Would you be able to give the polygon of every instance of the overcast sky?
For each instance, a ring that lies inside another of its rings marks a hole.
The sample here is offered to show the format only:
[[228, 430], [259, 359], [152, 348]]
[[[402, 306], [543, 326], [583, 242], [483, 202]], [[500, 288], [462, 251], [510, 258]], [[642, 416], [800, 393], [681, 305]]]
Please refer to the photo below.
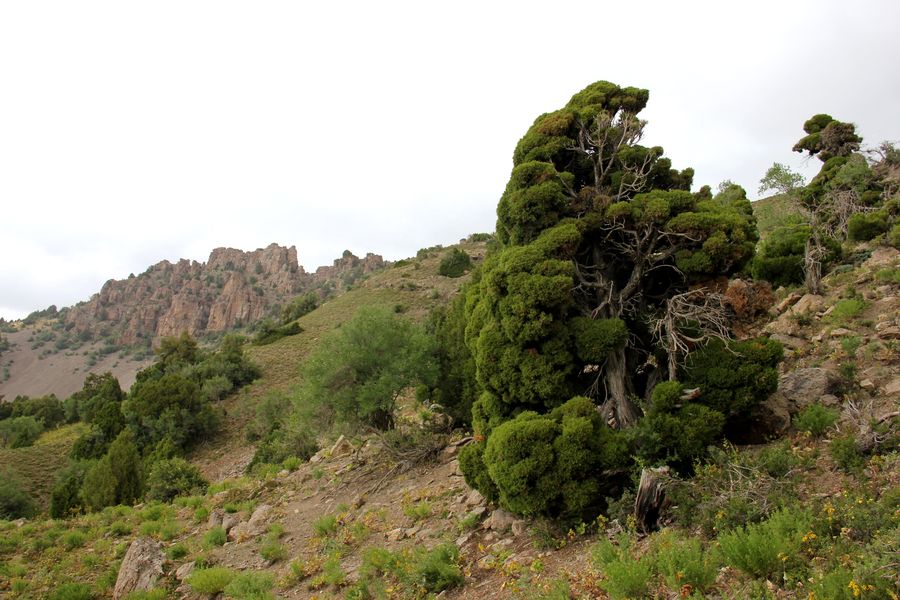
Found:
[[537, 115], [560, 108], [577, 90], [599, 79], [650, 89], [646, 143], [664, 146], [675, 166], [696, 168], [695, 187], [733, 179], [755, 197], [759, 178], [775, 160], [811, 174], [819, 165], [790, 152], [805, 119], [820, 111], [855, 123], [868, 143], [900, 139], [899, 2], [616, 2], [387, 2], [68, 1], [0, 3], [0, 317], [13, 318], [52, 304], [63, 307], [88, 298], [109, 278], [123, 278], [165, 258], [205, 261], [213, 247], [227, 246], [250, 250], [273, 243], [297, 246], [301, 264], [311, 271], [349, 249], [359, 255], [371, 250], [393, 260], [415, 254], [419, 247], [452, 243], [474, 231], [494, 231], [495, 206], [509, 176], [513, 147]]

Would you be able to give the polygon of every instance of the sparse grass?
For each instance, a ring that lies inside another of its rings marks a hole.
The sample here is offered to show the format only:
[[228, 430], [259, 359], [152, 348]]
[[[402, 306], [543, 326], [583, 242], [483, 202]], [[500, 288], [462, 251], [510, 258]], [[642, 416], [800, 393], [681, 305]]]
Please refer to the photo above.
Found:
[[237, 575], [225, 586], [224, 590], [226, 597], [238, 600], [264, 600], [275, 599], [271, 591], [275, 583], [274, 577], [269, 573], [248, 571]]
[[407, 504], [403, 506], [403, 513], [414, 521], [419, 521], [428, 518], [432, 513], [432, 505], [426, 500], [422, 500], [412, 504]]
[[866, 308], [866, 302], [861, 298], [847, 298], [838, 301], [834, 306], [832, 311], [824, 318], [825, 322], [835, 325], [847, 325], [854, 319], [860, 316]]

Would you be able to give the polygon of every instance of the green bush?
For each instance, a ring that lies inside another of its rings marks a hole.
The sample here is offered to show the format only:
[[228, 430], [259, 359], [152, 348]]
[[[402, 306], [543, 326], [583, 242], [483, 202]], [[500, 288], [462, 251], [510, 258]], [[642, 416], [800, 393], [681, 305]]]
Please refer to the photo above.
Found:
[[0, 421], [0, 446], [12, 448], [20, 448], [30, 446], [39, 438], [44, 429], [42, 423], [32, 416], [20, 416]]
[[11, 404], [11, 415], [13, 418], [25, 416], [29, 416], [33, 417], [41, 424], [44, 429], [52, 429], [65, 422], [66, 418], [65, 410], [61, 401], [55, 395], [51, 394], [43, 397], [32, 398], [25, 396], [17, 397]]
[[[576, 396], [544, 417], [532, 412], [525, 412], [494, 429], [485, 448], [483, 461], [490, 479], [496, 487], [500, 504], [516, 514], [588, 517], [597, 514], [601, 508], [598, 500], [615, 494], [622, 482], [606, 474], [622, 467], [629, 462], [629, 453], [624, 435], [608, 427], [590, 400]], [[469, 480], [477, 481], [475, 474], [468, 473]], [[471, 464], [471, 456], [462, 465]]]
[[639, 598], [647, 595], [652, 574], [650, 562], [637, 557], [633, 554], [630, 539], [621, 535], [618, 546], [607, 539], [601, 539], [594, 547], [592, 551], [593, 561], [604, 573], [604, 577], [600, 584], [601, 588], [613, 599]]
[[415, 581], [427, 591], [435, 594], [463, 584], [464, 578], [458, 563], [459, 559], [459, 550], [454, 544], [443, 544], [431, 550], [418, 554], [414, 562], [412, 573]]
[[683, 376], [685, 388], [700, 388], [703, 392], [697, 402], [724, 414], [730, 425], [747, 417], [752, 410], [776, 390], [778, 382], [777, 368], [783, 357], [783, 348], [779, 342], [766, 338], [748, 340], [729, 343], [727, 349], [722, 341], [714, 340], [701, 350], [690, 353], [687, 358]]
[[78, 583], [68, 583], [61, 585], [51, 592], [49, 596], [49, 600], [90, 600], [94, 597], [89, 585]]
[[658, 463], [668, 464], [683, 472], [689, 472], [695, 462], [705, 454], [708, 446], [715, 442], [721, 435], [725, 422], [725, 416], [720, 412], [699, 404], [681, 401], [682, 385], [674, 381], [660, 384], [655, 387], [652, 394], [652, 406], [650, 412], [630, 433], [637, 447], [637, 456], [649, 464]]
[[321, 517], [314, 521], [313, 526], [314, 530], [318, 536], [323, 537], [329, 536], [337, 530], [338, 520], [335, 515], [327, 515], [322, 517]]
[[147, 590], [133, 591], [123, 597], [123, 600], [166, 600], [168, 596], [167, 590], [163, 588], [153, 588], [155, 589]]
[[462, 276], [467, 270], [472, 268], [472, 262], [470, 256], [464, 251], [455, 247], [445, 254], [440, 263], [438, 271], [440, 275], [453, 278]]
[[20, 518], [28, 518], [32, 516], [36, 513], [36, 507], [34, 502], [25, 490], [20, 480], [5, 469], [0, 469], [0, 519], [12, 520]]
[[821, 437], [832, 427], [839, 417], [839, 411], [824, 406], [820, 404], [811, 404], [795, 416], [794, 421], [794, 425], [798, 430], [809, 433], [814, 437]]
[[67, 532], [61, 536], [61, 545], [67, 550], [71, 550], [82, 547], [86, 540], [85, 534], [76, 530]]
[[827, 322], [833, 324], [845, 324], [849, 321], [861, 315], [866, 307], [866, 303], [864, 299], [860, 298], [847, 298], [838, 301], [833, 307], [830, 313], [823, 319]]
[[664, 578], [668, 587], [673, 591], [678, 591], [687, 584], [692, 589], [702, 593], [707, 591], [715, 582], [718, 572], [719, 564], [717, 558], [712, 551], [704, 549], [699, 539], [695, 538], [685, 538], [671, 530], [666, 530], [653, 539], [653, 559], [659, 572]]
[[141, 458], [132, 433], [130, 429], [126, 429], [120, 432], [109, 448], [108, 456], [112, 472], [116, 482], [115, 504], [131, 505], [143, 495], [143, 474]]
[[176, 543], [168, 548], [166, 551], [166, 555], [168, 559], [173, 560], [177, 560], [187, 556], [188, 552], [188, 548], [182, 543]]
[[832, 440], [829, 446], [829, 452], [839, 469], [847, 472], [851, 472], [863, 466], [865, 462], [865, 458], [859, 449], [854, 435], [848, 434]]
[[765, 578], [773, 581], [780, 580], [784, 570], [799, 559], [803, 536], [811, 529], [812, 519], [810, 513], [783, 509], [771, 515], [766, 521], [737, 529], [732, 532], [720, 535], [718, 539], [720, 548], [727, 564], [740, 570], [752, 577]]
[[154, 464], [147, 482], [147, 498], [163, 502], [169, 502], [178, 496], [205, 493], [209, 483], [202, 476], [199, 470], [182, 458], [173, 458], [159, 461]]
[[227, 533], [224, 528], [220, 526], [216, 526], [207, 531], [203, 538], [204, 547], [209, 548], [225, 545], [227, 539]]
[[275, 599], [271, 591], [275, 584], [274, 576], [269, 573], [265, 572], [251, 572], [238, 573], [224, 588], [225, 597], [241, 600], [264, 600]]
[[428, 384], [434, 379], [433, 343], [423, 330], [413, 323], [398, 316], [388, 307], [363, 307], [350, 320], [326, 338], [306, 360], [303, 367], [303, 387], [300, 400], [317, 409], [320, 417], [331, 418], [355, 426], [371, 426], [383, 430], [393, 428], [394, 410], [399, 393], [408, 386], [418, 383]]
[[852, 241], [868, 241], [888, 231], [889, 227], [889, 220], [886, 214], [879, 211], [875, 212], [859, 213], [852, 215], [847, 223], [848, 238]]
[[86, 473], [91, 463], [87, 461], [79, 461], [71, 463], [58, 473], [51, 493], [49, 515], [57, 519], [70, 517], [82, 510], [82, 502], [80, 494]]
[[223, 592], [236, 575], [235, 571], [224, 567], [211, 567], [196, 570], [187, 578], [187, 582], [191, 587], [194, 592], [202, 594], [217, 594]]

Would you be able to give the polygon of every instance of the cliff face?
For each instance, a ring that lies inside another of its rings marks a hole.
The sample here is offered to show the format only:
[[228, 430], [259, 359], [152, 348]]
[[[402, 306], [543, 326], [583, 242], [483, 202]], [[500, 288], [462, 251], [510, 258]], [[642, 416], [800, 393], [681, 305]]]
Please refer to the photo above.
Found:
[[187, 331], [194, 336], [227, 330], [262, 319], [277, 305], [283, 304], [315, 283], [315, 277], [306, 273], [299, 264], [295, 247], [287, 248], [272, 244], [265, 248], [249, 252], [228, 248], [220, 248], [213, 250], [206, 264], [185, 260], [174, 263], [163, 261], [151, 267], [141, 275], [123, 280], [110, 280], [87, 302], [71, 308], [65, 315], [66, 328], [84, 336], [112, 338], [118, 345], [130, 345]]

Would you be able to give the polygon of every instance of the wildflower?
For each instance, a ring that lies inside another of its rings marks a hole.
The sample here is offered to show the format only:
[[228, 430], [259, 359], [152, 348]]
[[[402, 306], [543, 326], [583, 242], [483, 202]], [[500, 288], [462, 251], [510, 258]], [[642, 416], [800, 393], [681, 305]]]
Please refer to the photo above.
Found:
[[858, 584], [852, 578], [848, 585], [848, 589], [850, 589], [853, 595], [853, 596], [857, 598], [861, 596], [862, 590]]
[[803, 543], [807, 543], [816, 539], [817, 535], [813, 532], [811, 531], [809, 532], [803, 536], [802, 541]]

